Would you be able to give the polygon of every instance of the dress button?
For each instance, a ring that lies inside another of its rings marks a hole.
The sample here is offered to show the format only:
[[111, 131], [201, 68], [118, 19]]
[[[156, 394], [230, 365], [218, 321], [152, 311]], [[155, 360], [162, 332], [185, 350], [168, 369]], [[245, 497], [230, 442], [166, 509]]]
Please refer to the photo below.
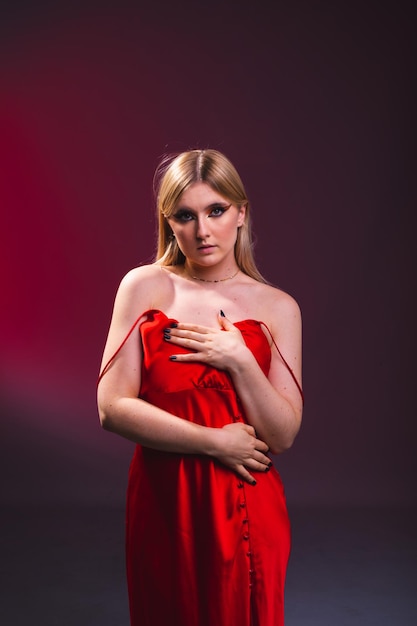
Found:
[[248, 523], [248, 519], [246, 518], [242, 520], [242, 522], [243, 524], [247, 524]]
[[247, 541], [248, 539], [249, 541], [249, 535], [250, 534], [246, 533], [243, 535], [243, 539]]
[[245, 502], [242, 502], [239, 504], [240, 508], [245, 508], [246, 505]]
[[251, 551], [249, 551], [245, 554], [249, 557], [251, 557], [252, 554]]
[[237, 485], [237, 486], [239, 489], [243, 488], [243, 483], [241, 482], [240, 481]]

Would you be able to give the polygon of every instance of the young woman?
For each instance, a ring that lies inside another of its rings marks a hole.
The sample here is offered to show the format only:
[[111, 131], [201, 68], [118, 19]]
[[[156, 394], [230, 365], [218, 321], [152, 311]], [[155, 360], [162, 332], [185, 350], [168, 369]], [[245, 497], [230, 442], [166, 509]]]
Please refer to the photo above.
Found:
[[255, 266], [251, 246], [249, 204], [240, 178], [231, 162], [216, 150], [190, 150], [167, 160], [157, 169], [158, 251], [155, 263], [134, 269], [125, 276], [118, 289], [97, 392], [101, 426], [137, 443], [130, 469], [127, 502], [127, 576], [132, 626], [282, 626], [284, 585], [290, 546], [290, 529], [282, 484], [268, 454], [278, 454], [291, 446], [300, 427], [303, 401], [301, 387], [301, 321], [299, 308], [291, 296], [265, 282]]

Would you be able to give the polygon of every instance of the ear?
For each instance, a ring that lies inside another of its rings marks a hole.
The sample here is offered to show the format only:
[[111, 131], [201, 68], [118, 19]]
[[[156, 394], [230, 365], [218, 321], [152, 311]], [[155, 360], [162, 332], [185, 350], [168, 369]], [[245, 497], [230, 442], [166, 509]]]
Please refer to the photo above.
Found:
[[238, 207], [239, 214], [238, 215], [238, 221], [237, 226], [240, 227], [243, 225], [245, 219], [246, 211], [246, 205], [241, 205], [243, 206]]

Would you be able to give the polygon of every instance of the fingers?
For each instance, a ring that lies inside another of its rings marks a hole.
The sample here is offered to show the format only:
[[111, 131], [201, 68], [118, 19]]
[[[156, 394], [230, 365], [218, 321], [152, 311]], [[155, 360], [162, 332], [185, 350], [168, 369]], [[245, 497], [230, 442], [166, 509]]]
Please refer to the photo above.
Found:
[[254, 462], [254, 467], [251, 466], [249, 469], [243, 465], [238, 465], [235, 469], [236, 473], [246, 482], [254, 486], [258, 483], [249, 470], [259, 472], [265, 473], [269, 471], [272, 466], [272, 462], [268, 459], [268, 465], [261, 463]]
[[269, 448], [267, 444], [261, 440], [257, 438], [256, 439], [255, 448], [262, 453], [267, 453], [269, 450]]
[[245, 463], [245, 467], [250, 470], [252, 471], [259, 472], [264, 472], [262, 473], [269, 471], [272, 466], [272, 463], [268, 457], [266, 457], [265, 460], [259, 461], [256, 459], [248, 459]]
[[268, 453], [269, 449], [268, 445], [262, 440], [257, 438], [256, 432], [253, 426], [249, 424], [241, 422], [235, 422], [230, 424], [223, 426], [224, 429], [236, 429], [243, 430], [251, 436], [254, 440], [254, 447], [253, 456], [258, 460], [265, 463], [269, 463], [270, 459], [265, 455]]
[[216, 328], [211, 328], [198, 325], [181, 323], [174, 325], [170, 328], [166, 327], [163, 332], [163, 339], [168, 342], [185, 350], [187, 352], [172, 355], [169, 359], [178, 362], [203, 362], [211, 365], [221, 370], [227, 370], [239, 357], [242, 347], [246, 348], [243, 338], [239, 330], [231, 324], [227, 329], [222, 327]]
[[224, 425], [220, 430], [215, 429], [217, 443], [213, 455], [224, 465], [230, 468], [246, 482], [252, 485], [256, 485], [256, 480], [253, 475], [254, 472], [259, 473], [263, 473], [268, 472], [272, 464], [269, 458], [266, 454], [268, 447], [265, 443], [256, 438], [253, 426], [240, 422], [237, 422]]
[[221, 331], [224, 330], [232, 331], [237, 334], [239, 332], [232, 323], [224, 318], [219, 318], [222, 323], [221, 328], [214, 328], [193, 324], [182, 323], [173, 325], [173, 326], [164, 328], [163, 332], [165, 340], [174, 340], [178, 341], [182, 340], [186, 341], [186, 340], [202, 342], [212, 339], [217, 335], [222, 334]]
[[254, 427], [248, 424], [246, 424], [242, 423], [241, 425], [246, 431], [249, 434], [255, 438], [255, 450], [259, 451], [259, 452], [263, 453], [261, 456], [262, 459], [266, 459], [270, 460], [265, 455], [269, 450], [269, 448], [267, 444], [257, 437], [256, 431], [255, 431]]
[[265, 465], [269, 466], [271, 462], [269, 457], [265, 454], [261, 452], [255, 451], [253, 454], [253, 460], [257, 463], [262, 464], [264, 467]]
[[255, 447], [251, 454], [244, 462], [245, 467], [249, 469], [254, 471], [261, 472], [268, 471], [272, 465], [271, 459], [267, 456], [268, 447], [265, 443], [259, 440], [256, 440], [258, 444], [261, 444], [264, 451], [261, 451]]
[[216, 331], [217, 329], [212, 328], [194, 324], [179, 323], [170, 327], [164, 328], [164, 333], [166, 333], [178, 336], [193, 336], [197, 334], [202, 335], [212, 333]]
[[182, 345], [185, 347], [190, 347], [192, 343], [197, 344], [207, 340], [208, 331], [206, 332], [199, 332], [196, 330], [184, 330], [165, 328], [163, 332], [165, 340], [170, 341], [175, 341], [178, 345]]
[[252, 425], [240, 422], [236, 423], [235, 422], [235, 427], [240, 428], [243, 430], [245, 430], [247, 433], [255, 438], [256, 438], [256, 433], [255, 429]]
[[[240, 475], [244, 476], [245, 480], [249, 481], [249, 472], [268, 472], [272, 464], [271, 459], [267, 456], [268, 448], [267, 444], [256, 438], [255, 429], [249, 424], [239, 422], [225, 425], [222, 429], [232, 433], [235, 432], [239, 439], [232, 439], [232, 443], [228, 440], [228, 454], [230, 461], [232, 457], [232, 449], [236, 454], [238, 447], [238, 442], [243, 445], [239, 452], [240, 458], [237, 462], [230, 463], [235, 471], [239, 471]], [[239, 431], [242, 434], [238, 435]]]
[[230, 320], [226, 317], [223, 311], [219, 311], [218, 316], [218, 320], [221, 328], [225, 330], [231, 330], [235, 327], [234, 326]]
[[[165, 328], [163, 332], [163, 339], [177, 346], [192, 351], [186, 354], [181, 354], [175, 355], [175, 359], [171, 360], [182, 361], [186, 361], [201, 360], [201, 353], [200, 358], [195, 354], [201, 352], [202, 348], [206, 345], [206, 350], [210, 339], [207, 328], [205, 333], [203, 327], [197, 327], [196, 325], [195, 330], [188, 329], [186, 330], [175, 328]], [[204, 332], [196, 332], [200, 330]]]
[[236, 473], [246, 482], [253, 486], [257, 485], [256, 484], [256, 480], [250, 473], [246, 468], [245, 466], [241, 465], [240, 465], [236, 467]]

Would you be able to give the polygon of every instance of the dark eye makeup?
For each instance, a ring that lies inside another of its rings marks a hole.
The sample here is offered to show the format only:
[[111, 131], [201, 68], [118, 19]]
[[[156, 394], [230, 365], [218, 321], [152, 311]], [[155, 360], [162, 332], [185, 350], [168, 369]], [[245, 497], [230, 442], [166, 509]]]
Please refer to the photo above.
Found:
[[194, 218], [193, 214], [189, 211], [185, 210], [180, 210], [173, 214], [173, 218], [178, 221], [181, 222], [185, 222], [190, 221]]
[[227, 205], [219, 204], [215, 204], [210, 206], [210, 216], [216, 217], [221, 215], [227, 211], [231, 206], [231, 204]]
[[[207, 208], [209, 212], [207, 217], [219, 217], [225, 213], [232, 205], [226, 205], [218, 203], [214, 203]], [[178, 221], [184, 223], [195, 219], [195, 213], [185, 208], [177, 210], [177, 212], [173, 214], [173, 218]]]

